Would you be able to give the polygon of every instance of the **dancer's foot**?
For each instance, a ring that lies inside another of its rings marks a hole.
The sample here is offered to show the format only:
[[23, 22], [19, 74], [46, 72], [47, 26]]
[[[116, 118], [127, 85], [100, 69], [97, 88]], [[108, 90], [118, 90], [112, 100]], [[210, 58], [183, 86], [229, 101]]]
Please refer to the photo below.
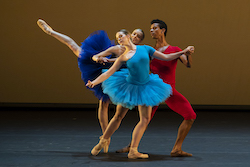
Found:
[[[110, 142], [110, 138], [109, 138], [107, 143], [103, 148], [104, 153], [107, 153], [109, 148]], [[99, 139], [102, 139], [104, 137], [100, 136]]]
[[91, 152], [92, 155], [96, 155], [108, 144], [109, 140], [110, 139], [105, 139], [101, 138], [99, 142], [91, 151]]
[[123, 148], [116, 151], [116, 153], [128, 153], [130, 149], [130, 143], [129, 145]]
[[107, 143], [104, 147], [103, 150], [104, 153], [108, 153], [110, 141], [109, 139]]
[[53, 30], [44, 20], [40, 19], [38, 19], [37, 23], [40, 28], [46, 33], [50, 35], [51, 35], [51, 34]]
[[192, 155], [192, 154], [185, 152], [181, 150], [176, 150], [178, 151], [172, 151], [170, 155], [172, 156], [170, 157], [191, 157]]
[[128, 158], [131, 159], [145, 159], [149, 158], [148, 154], [143, 154], [138, 152], [137, 149], [137, 148], [130, 147], [130, 150], [128, 154]]

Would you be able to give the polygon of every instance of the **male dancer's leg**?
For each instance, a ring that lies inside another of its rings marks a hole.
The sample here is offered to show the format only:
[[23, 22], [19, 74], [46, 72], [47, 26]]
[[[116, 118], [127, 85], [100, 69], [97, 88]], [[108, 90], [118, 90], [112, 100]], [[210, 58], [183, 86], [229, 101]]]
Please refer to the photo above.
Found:
[[182, 145], [184, 140], [192, 126], [193, 123], [196, 118], [196, 114], [195, 113], [187, 99], [177, 91], [174, 88], [173, 93], [173, 94], [168, 100], [167, 98], [166, 103], [169, 107], [171, 109], [175, 112], [181, 115], [184, 119], [178, 129], [178, 132], [176, 141], [174, 146], [171, 152], [171, 156], [175, 157], [186, 156], [192, 156], [192, 154], [182, 151]]

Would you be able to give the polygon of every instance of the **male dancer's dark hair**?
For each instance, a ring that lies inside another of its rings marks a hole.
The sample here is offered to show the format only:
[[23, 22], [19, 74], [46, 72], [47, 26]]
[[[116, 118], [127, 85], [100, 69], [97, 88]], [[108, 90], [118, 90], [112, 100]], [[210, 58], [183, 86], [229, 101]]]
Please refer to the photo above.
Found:
[[167, 29], [167, 25], [164, 21], [157, 19], [155, 19], [151, 21], [151, 25], [155, 23], [158, 23], [161, 30], [163, 27], [165, 30], [164, 34], [166, 37]]

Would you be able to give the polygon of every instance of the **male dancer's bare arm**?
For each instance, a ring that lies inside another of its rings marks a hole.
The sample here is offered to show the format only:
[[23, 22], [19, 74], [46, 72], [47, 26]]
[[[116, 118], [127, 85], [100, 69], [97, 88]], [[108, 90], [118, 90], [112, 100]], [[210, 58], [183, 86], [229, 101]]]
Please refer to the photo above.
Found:
[[192, 62], [192, 55], [190, 54], [184, 54], [179, 57], [180, 60], [186, 67], [191, 68]]

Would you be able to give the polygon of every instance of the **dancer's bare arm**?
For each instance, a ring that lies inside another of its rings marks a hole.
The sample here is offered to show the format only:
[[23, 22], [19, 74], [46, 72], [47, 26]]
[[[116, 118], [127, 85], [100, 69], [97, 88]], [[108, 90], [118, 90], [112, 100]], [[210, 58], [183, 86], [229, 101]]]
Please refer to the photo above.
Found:
[[[106, 62], [114, 62], [118, 59], [116, 58], [110, 58], [112, 59], [107, 59]], [[104, 62], [105, 62], [105, 61], [104, 60]]]
[[121, 67], [124, 61], [123, 58], [125, 56], [120, 56], [115, 62], [109, 70], [99, 76], [99, 77], [92, 81], [89, 80], [87, 84], [85, 85], [87, 86], [91, 88], [92, 88], [97, 85], [101, 83], [107, 79], [115, 72]]
[[92, 57], [93, 60], [99, 63], [106, 62], [113, 62], [117, 59], [108, 59], [104, 57], [106, 57], [112, 54], [113, 54], [117, 57], [121, 55], [122, 54], [121, 51], [121, 47], [118, 45], [114, 46], [113, 46], [104, 51], [101, 52], [97, 54]]
[[192, 54], [186, 54], [188, 53], [184, 54], [179, 57], [181, 62], [188, 68], [191, 68], [192, 64]]
[[188, 46], [187, 48], [182, 51], [174, 53], [169, 54], [165, 54], [156, 50], [153, 55], [153, 57], [161, 60], [170, 61], [175, 59], [178, 58], [184, 54], [192, 54], [194, 51], [194, 47], [192, 46]]

